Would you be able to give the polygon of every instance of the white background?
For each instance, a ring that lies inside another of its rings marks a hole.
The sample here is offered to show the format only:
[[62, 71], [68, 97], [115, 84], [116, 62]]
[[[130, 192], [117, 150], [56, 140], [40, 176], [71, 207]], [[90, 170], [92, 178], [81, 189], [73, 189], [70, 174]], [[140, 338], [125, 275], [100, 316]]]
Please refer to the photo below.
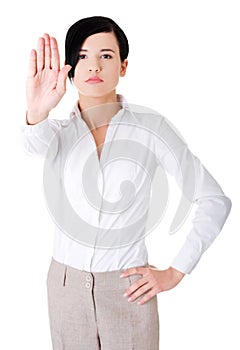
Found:
[[[187, 141], [192, 152], [197, 155], [220, 184], [226, 194], [231, 198], [233, 205], [231, 213], [220, 235], [205, 254], [196, 269], [174, 289], [158, 295], [159, 305], [161, 350], [183, 349], [187, 350], [240, 349], [239, 330], [239, 297], [240, 293], [239, 280], [239, 148], [240, 44], [240, 10], [238, 1], [205, 0], [127, 1], [73, 1], [62, 2], [54, 0], [30, 1], [8, 1], [1, 9], [1, 122], [0, 135], [2, 164], [1, 169], [1, 240], [0, 244], [1, 284], [0, 312], [1, 324], [0, 349], [52, 349], [47, 314], [46, 276], [52, 252], [53, 225], [45, 204], [42, 188], [42, 161], [28, 156], [22, 150], [19, 136], [25, 117], [25, 85], [30, 49], [35, 47], [38, 37], [47, 31], [58, 39], [63, 63], [65, 33], [70, 25], [82, 17], [100, 15], [112, 17], [126, 32], [130, 45], [129, 65], [127, 77], [121, 79], [118, 92], [126, 96], [129, 102], [146, 105], [158, 111], [174, 123]], [[150, 263], [161, 268], [169, 263], [178, 249], [183, 237], [189, 230], [191, 224], [186, 222], [177, 235], [169, 237], [167, 219], [147, 239]], [[72, 87], [68, 86], [67, 94], [50, 116], [66, 119], [77, 97]]]

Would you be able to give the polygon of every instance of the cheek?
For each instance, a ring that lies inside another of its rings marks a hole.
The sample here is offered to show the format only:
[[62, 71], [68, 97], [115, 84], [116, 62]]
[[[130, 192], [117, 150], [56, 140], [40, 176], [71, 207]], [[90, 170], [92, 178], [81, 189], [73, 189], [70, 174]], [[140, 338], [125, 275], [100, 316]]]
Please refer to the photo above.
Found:
[[109, 66], [108, 67], [105, 71], [107, 72], [107, 76], [111, 79], [108, 80], [113, 80], [115, 81], [119, 79], [121, 68], [119, 65], [115, 64]]
[[79, 76], [80, 74], [81, 76], [82, 71], [82, 67], [79, 66], [79, 64], [77, 64], [74, 71], [74, 76], [75, 78]]
[[82, 77], [86, 76], [86, 73], [88, 73], [88, 68], [89, 68], [84, 60], [82, 61], [77, 63], [77, 65], [75, 67], [74, 73], [74, 77]]
[[87, 78], [86, 74], [84, 74], [84, 72], [82, 68], [83, 67], [76, 66], [74, 71], [74, 75], [73, 82], [75, 86], [81, 86]]
[[72, 80], [75, 87], [78, 88], [80, 88], [78, 87], [82, 84], [80, 84], [80, 80], [76, 77], [76, 75], [75, 73], [73, 80]]

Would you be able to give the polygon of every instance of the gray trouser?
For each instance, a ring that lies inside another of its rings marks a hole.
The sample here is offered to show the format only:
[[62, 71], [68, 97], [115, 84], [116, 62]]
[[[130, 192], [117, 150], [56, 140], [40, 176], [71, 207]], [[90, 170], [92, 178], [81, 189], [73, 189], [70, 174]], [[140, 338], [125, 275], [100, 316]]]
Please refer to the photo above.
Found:
[[134, 275], [121, 279], [119, 277], [121, 271], [96, 272], [92, 273], [67, 266], [52, 259], [49, 269], [47, 278], [48, 306], [50, 326], [53, 348], [55, 350], [159, 350], [159, 321], [157, 296], [155, 296], [143, 305], [137, 305], [137, 301], [142, 297], [137, 298], [134, 302], [129, 302], [122, 296], [132, 283], [141, 277], [141, 275]]

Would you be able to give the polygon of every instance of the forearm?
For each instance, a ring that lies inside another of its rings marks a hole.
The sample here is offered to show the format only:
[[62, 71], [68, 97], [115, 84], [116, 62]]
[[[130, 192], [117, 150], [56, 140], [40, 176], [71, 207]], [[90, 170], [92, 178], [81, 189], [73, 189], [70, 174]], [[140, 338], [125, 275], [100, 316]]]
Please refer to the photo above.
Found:
[[202, 255], [209, 247], [213, 242], [221, 231], [224, 224], [229, 214], [231, 207], [231, 202], [229, 198], [223, 195], [213, 196], [199, 199], [198, 204], [193, 221], [192, 220], [193, 225], [191, 230], [186, 238], [186, 240], [179, 252], [172, 262], [171, 266], [179, 271], [190, 274], [199, 261]]
[[46, 156], [48, 150], [50, 145], [53, 140], [57, 143], [57, 137], [55, 137], [56, 133], [61, 127], [60, 121], [54, 120], [45, 119], [38, 123], [33, 125], [29, 124], [24, 125], [21, 130], [22, 142], [24, 150], [29, 154], [33, 155]]

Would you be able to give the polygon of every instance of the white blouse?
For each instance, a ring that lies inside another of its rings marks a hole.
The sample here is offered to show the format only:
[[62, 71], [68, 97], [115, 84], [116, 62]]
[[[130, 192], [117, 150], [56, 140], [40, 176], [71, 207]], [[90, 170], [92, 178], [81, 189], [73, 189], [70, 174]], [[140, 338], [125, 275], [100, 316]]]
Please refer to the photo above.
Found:
[[170, 229], [175, 232], [186, 216], [192, 203], [197, 204], [191, 229], [186, 238], [185, 242], [177, 255], [173, 260], [171, 266], [185, 273], [190, 273], [198, 262], [201, 256], [212, 243], [223, 227], [231, 208], [231, 200], [226, 197], [221, 188], [197, 157], [193, 155], [174, 127], [161, 115], [145, 107], [127, 104], [123, 97], [119, 96], [123, 107], [111, 118], [99, 160], [95, 141], [76, 104], [67, 120], [47, 119], [35, 125], [24, 125], [22, 129], [24, 147], [27, 153], [45, 156], [43, 180], [46, 202], [55, 224], [53, 258], [57, 261], [81, 270], [96, 272], [122, 270], [131, 267], [145, 265], [148, 261], [148, 254], [145, 243], [145, 236], [159, 224], [166, 206], [168, 190], [166, 174], [172, 174], [182, 191], [182, 198]]

